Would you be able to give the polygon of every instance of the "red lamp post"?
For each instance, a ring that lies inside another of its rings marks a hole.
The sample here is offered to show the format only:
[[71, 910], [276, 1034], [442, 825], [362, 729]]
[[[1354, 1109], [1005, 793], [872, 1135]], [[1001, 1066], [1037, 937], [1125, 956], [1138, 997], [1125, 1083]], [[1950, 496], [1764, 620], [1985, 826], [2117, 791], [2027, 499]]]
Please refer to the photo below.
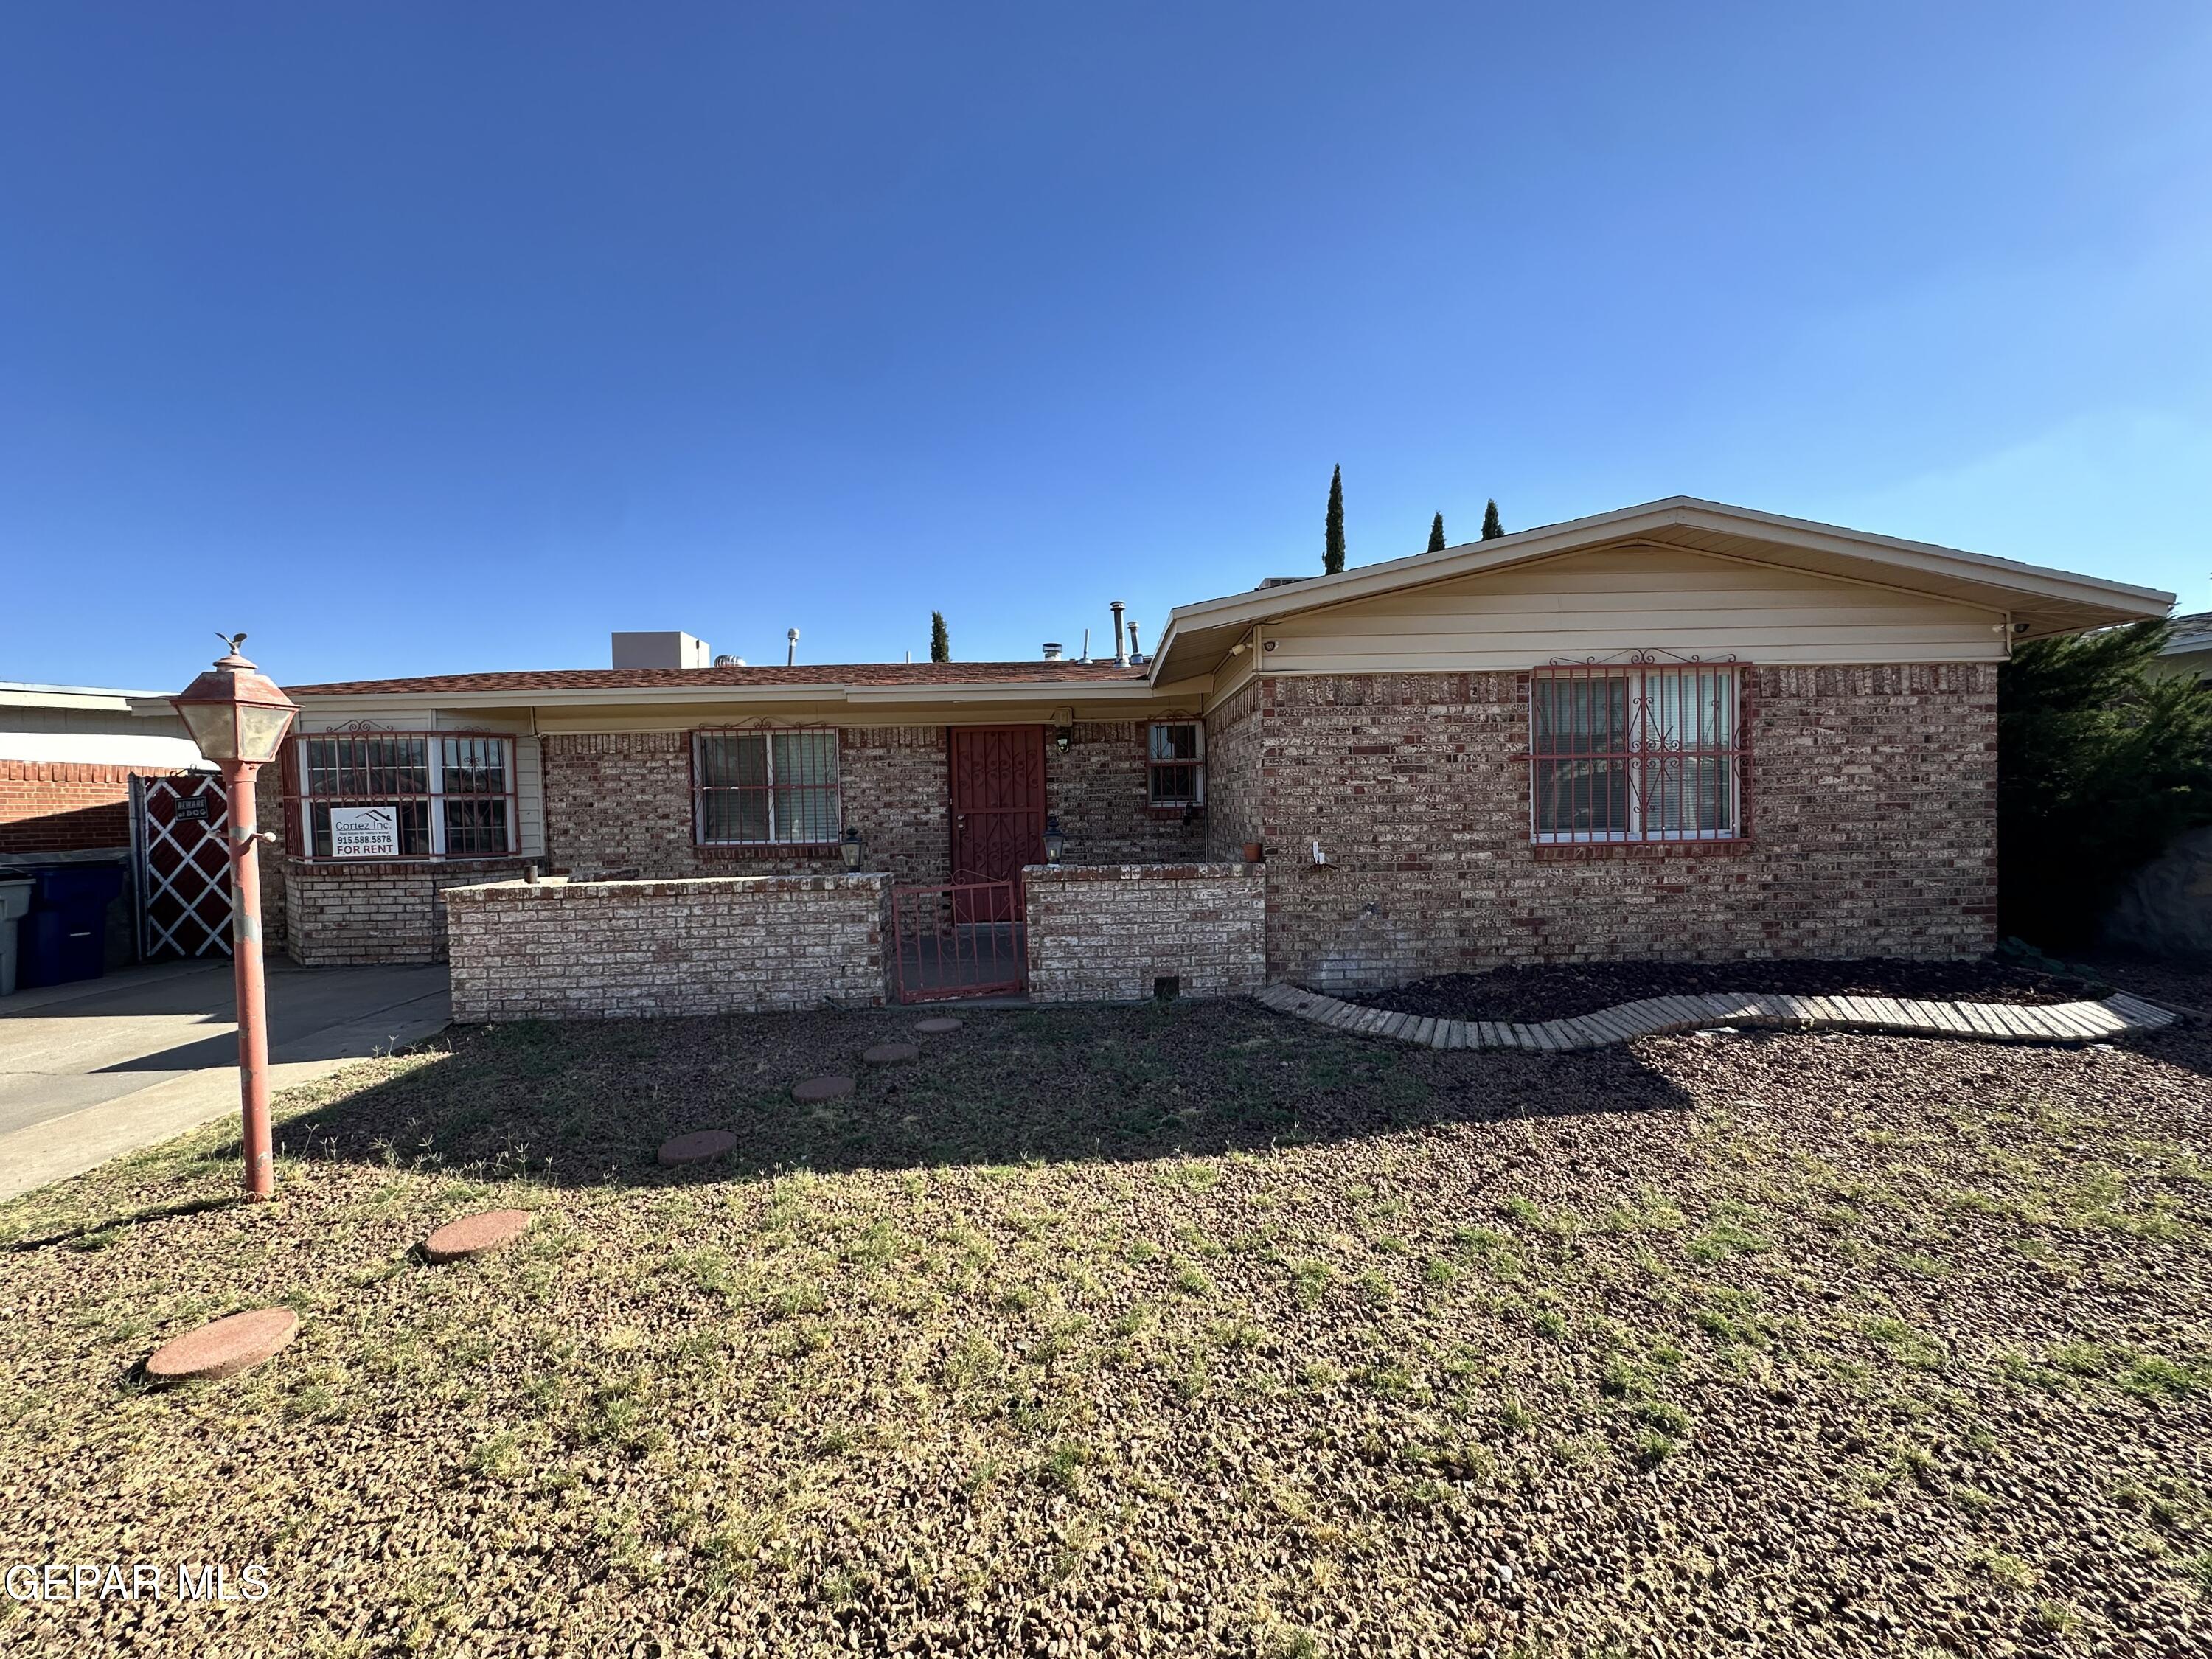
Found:
[[260, 766], [276, 759], [298, 709], [284, 692], [239, 653], [246, 635], [222, 635], [230, 650], [172, 701], [204, 757], [216, 763], [226, 785], [234, 903], [234, 967], [239, 1045], [246, 1186], [255, 1199], [273, 1195], [273, 1155], [271, 1144], [258, 848], [264, 837], [257, 831], [255, 781]]

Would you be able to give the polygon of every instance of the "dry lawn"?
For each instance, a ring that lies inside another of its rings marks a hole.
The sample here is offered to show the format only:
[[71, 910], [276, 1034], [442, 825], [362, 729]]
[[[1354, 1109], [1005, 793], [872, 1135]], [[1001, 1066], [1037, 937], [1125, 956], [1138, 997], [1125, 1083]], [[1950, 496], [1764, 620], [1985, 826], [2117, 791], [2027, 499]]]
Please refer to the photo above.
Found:
[[[263, 1563], [273, 1593], [222, 1610], [174, 1600], [0, 1604], [0, 1653], [88, 1655], [1258, 1654], [2171, 1653], [2212, 1651], [2211, 1042], [2196, 1027], [2115, 1048], [2030, 1050], [1867, 1037], [1678, 1038], [1571, 1057], [1415, 1052], [1220, 1005], [1063, 1012], [988, 1011], [828, 1109], [793, 1105], [787, 1087], [910, 1025], [902, 1012], [480, 1031], [355, 1072], [283, 1105], [279, 1202], [235, 1201], [235, 1130], [213, 1129], [0, 1209], [0, 1563]], [[135, 1372], [156, 1342], [208, 1316], [281, 1300], [304, 1320], [292, 1348], [242, 1378], [155, 1392]], [[438, 1222], [499, 1204], [537, 1211], [533, 1231], [503, 1255], [431, 1268], [410, 1248]], [[653, 1159], [665, 1134], [721, 1125], [741, 1135], [722, 1167], [666, 1173]]]

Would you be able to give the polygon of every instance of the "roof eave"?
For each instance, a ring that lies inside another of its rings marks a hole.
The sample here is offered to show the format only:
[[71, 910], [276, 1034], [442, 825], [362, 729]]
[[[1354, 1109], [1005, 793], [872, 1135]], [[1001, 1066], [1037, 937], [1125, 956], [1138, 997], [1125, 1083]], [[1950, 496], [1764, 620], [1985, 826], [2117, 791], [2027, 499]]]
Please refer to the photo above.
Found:
[[[2112, 623], [2164, 617], [2175, 601], [2172, 593], [1971, 552], [1679, 496], [1310, 579], [1295, 584], [1177, 607], [1171, 611], [1155, 651], [1155, 671], [1189, 652], [1179, 649], [1192, 635], [1243, 631], [1281, 617], [1680, 526], [1769, 539], [1778, 545], [1858, 559], [1893, 572], [1918, 571], [1989, 588], [1993, 608], [2049, 610], [2050, 621], [2032, 620], [2024, 638], [2075, 631]], [[1206, 672], [1214, 663], [1176, 663], [1181, 673]]]

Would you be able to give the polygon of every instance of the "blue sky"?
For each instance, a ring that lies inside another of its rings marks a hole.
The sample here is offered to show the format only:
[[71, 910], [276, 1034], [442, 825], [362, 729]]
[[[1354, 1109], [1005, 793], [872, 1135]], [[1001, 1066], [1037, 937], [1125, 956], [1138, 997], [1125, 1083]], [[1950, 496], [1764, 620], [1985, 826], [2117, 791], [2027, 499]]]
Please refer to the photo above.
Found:
[[283, 679], [605, 663], [610, 629], [685, 628], [754, 661], [780, 661], [788, 625], [811, 662], [925, 656], [931, 607], [947, 611], [957, 657], [1021, 657], [1104, 626], [1117, 596], [1155, 633], [1169, 606], [1318, 567], [1328, 471], [1343, 465], [1353, 563], [1417, 551], [1435, 510], [1466, 540], [1492, 495], [1516, 529], [1681, 491], [2154, 584], [2211, 607], [2212, 15], [2200, 5], [967, 6], [29, 6], [0, 11], [0, 679], [180, 684], [229, 627]]

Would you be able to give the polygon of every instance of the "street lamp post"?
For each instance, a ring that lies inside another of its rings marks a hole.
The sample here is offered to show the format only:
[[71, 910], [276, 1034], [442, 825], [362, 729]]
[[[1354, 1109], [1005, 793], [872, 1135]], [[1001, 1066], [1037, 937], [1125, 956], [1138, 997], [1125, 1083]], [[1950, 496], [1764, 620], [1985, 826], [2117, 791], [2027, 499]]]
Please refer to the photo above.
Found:
[[234, 984], [239, 1046], [246, 1187], [256, 1200], [272, 1197], [274, 1182], [267, 1068], [267, 1044], [261, 925], [255, 782], [260, 766], [276, 759], [298, 709], [284, 692], [239, 653], [246, 635], [222, 635], [229, 651], [171, 701], [205, 757], [217, 764], [226, 786], [234, 905], [233, 932]]

